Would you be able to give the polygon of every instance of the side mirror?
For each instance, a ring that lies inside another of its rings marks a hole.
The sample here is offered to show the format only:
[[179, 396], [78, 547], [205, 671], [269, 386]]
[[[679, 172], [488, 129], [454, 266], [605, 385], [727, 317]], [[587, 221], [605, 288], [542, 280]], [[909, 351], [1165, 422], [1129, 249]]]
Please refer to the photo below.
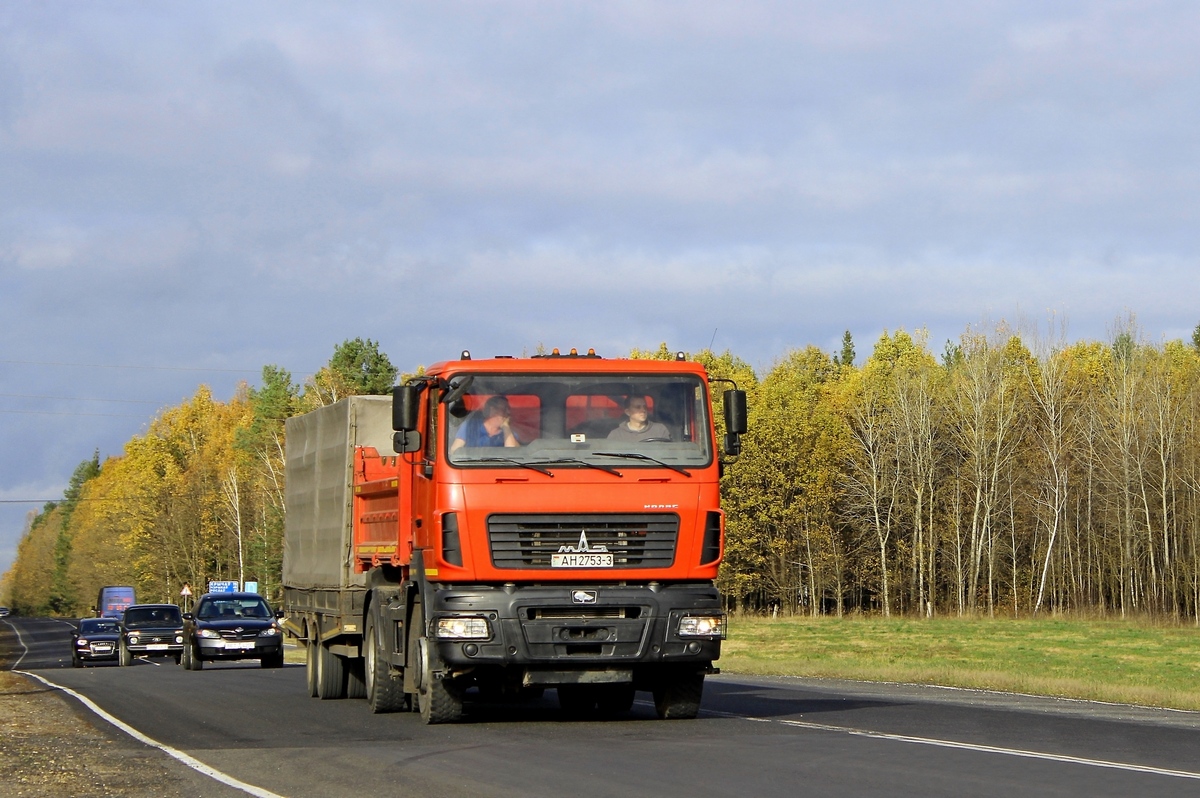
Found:
[[182, 614], [182, 618], [186, 621], [192, 621], [194, 618], [193, 614], [189, 612]]
[[723, 397], [725, 423], [727, 432], [734, 435], [739, 435], [747, 432], [747, 396], [744, 390], [733, 389], [724, 392]]
[[416, 452], [420, 451], [422, 447], [421, 440], [421, 433], [416, 430], [409, 430], [405, 431], [396, 431], [393, 435], [393, 448], [396, 453], [400, 454]]
[[417, 429], [420, 402], [421, 385], [403, 385], [393, 387], [392, 425], [394, 431], [408, 431]]
[[274, 614], [275, 618], [279, 619], [283, 619], [285, 615], [284, 611], [281, 609], [277, 609]]
[[725, 435], [724, 442], [724, 453], [729, 456], [737, 456], [741, 454], [741, 437], [736, 434], [730, 433]]

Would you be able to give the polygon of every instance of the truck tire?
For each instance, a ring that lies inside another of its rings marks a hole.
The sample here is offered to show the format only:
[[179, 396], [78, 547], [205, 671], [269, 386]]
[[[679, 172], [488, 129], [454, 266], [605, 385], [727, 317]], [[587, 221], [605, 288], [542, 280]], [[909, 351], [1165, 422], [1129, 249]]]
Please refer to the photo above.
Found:
[[346, 677], [346, 699], [362, 699], [366, 697], [366, 691], [364, 667], [362, 658], [354, 657], [341, 657]]
[[319, 643], [316, 646], [316, 667], [317, 697], [323, 700], [346, 698], [346, 676], [342, 658], [331, 652], [327, 646]]
[[434, 672], [437, 668], [435, 648], [425, 636], [425, 622], [421, 602], [415, 602], [409, 628], [409, 644], [407, 649], [408, 667], [414, 668], [417, 687], [417, 703], [423, 722], [430, 725], [455, 722], [461, 719], [463, 711], [463, 695], [460, 689], [446, 680], [434, 678]]
[[319, 643], [312, 635], [315, 633], [310, 628], [309, 633], [310, 637], [306, 642], [306, 671], [307, 689], [310, 696], [314, 698], [318, 697], [317, 680], [317, 650]]
[[119, 666], [131, 666], [133, 662], [132, 654], [128, 649], [123, 639], [120, 644], [119, 653]]
[[635, 690], [633, 684], [610, 684], [598, 686], [596, 700], [598, 714], [602, 717], [610, 718], [626, 714], [631, 710], [635, 696]]
[[387, 661], [383, 656], [382, 641], [380, 640], [374, 614], [367, 618], [364, 642], [364, 670], [366, 697], [372, 713], [379, 714], [405, 710], [407, 706], [407, 695], [403, 690], [403, 679], [392, 677]]
[[692, 719], [697, 716], [701, 700], [705, 673], [701, 671], [681, 670], [672, 669], [662, 674], [653, 692], [657, 714], [660, 719]]

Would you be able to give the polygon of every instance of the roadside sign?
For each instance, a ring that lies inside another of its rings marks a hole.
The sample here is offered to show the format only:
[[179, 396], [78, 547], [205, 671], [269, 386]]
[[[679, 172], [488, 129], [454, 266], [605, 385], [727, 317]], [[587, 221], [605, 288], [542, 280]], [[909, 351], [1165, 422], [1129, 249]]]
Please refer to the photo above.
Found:
[[258, 585], [257, 581], [248, 581], [244, 583], [243, 592], [252, 593], [258, 593]]
[[208, 592], [213, 593], [230, 592], [228, 593], [237, 592], [237, 581], [210, 581], [208, 584]]
[[189, 585], [185, 583], [180, 593], [180, 596], [185, 597], [190, 597], [192, 594], [192, 592]]

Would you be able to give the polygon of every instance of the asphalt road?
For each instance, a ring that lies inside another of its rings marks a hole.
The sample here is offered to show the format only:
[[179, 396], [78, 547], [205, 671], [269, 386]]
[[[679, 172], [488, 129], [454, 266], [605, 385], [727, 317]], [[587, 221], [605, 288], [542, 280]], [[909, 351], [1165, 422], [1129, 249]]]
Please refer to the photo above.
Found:
[[14, 645], [0, 622], [0, 657], [55, 683], [78, 692], [143, 733], [240, 780], [289, 798], [361, 795], [483, 796], [795, 796], [799, 794], [874, 796], [1149, 796], [1200, 795], [1200, 714], [914, 686], [869, 684], [803, 679], [757, 679], [727, 675], [709, 678], [699, 720], [659, 721], [642, 694], [629, 717], [609, 722], [561, 720], [552, 690], [541, 701], [520, 705], [469, 705], [465, 723], [425, 727], [416, 714], [372, 715], [362, 700], [322, 701], [307, 697], [302, 666], [263, 671], [255, 665], [231, 664], [188, 673], [169, 660], [81, 669], [69, 668], [69, 627], [65, 622], [9, 619], [21, 628], [21, 645]]

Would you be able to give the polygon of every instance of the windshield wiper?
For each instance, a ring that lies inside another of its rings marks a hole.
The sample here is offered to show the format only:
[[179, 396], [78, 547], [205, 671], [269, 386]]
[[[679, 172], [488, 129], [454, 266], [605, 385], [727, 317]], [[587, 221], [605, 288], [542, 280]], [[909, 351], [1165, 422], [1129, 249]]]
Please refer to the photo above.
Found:
[[471, 463], [477, 462], [486, 463], [506, 463], [533, 470], [551, 477], [555, 476], [549, 470], [542, 468], [537, 465], [522, 461], [510, 458], [492, 457], [461, 461], [458, 462]]
[[534, 465], [556, 465], [577, 464], [590, 468], [603, 471], [620, 477], [624, 477], [622, 473], [616, 469], [608, 466], [593, 463], [577, 458], [563, 458], [554, 460], [540, 461], [535, 461]]
[[691, 477], [691, 473], [683, 468], [672, 464], [667, 463], [647, 455], [640, 453], [636, 453], [628, 452], [624, 453], [618, 452], [594, 452], [593, 454], [597, 456], [603, 456], [650, 461], [658, 465], [675, 471], [687, 477]]

